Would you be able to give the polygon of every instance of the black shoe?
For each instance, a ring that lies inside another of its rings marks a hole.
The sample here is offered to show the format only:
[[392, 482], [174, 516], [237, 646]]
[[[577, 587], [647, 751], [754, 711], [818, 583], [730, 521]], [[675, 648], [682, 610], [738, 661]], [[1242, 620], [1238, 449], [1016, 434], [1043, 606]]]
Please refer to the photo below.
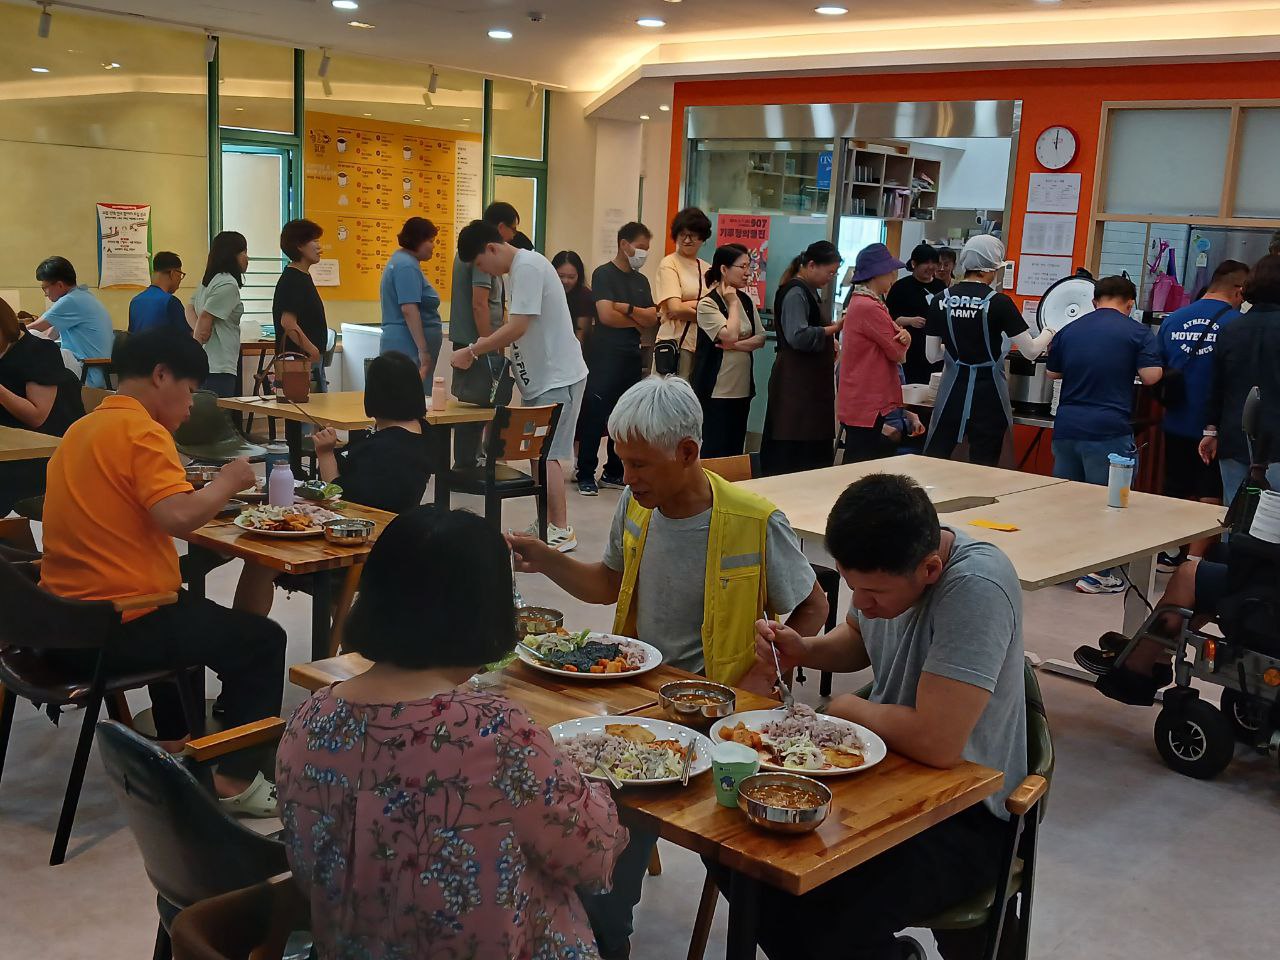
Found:
[[1186, 556], [1181, 554], [1174, 554], [1172, 555], [1162, 551], [1158, 554], [1156, 563], [1158, 571], [1164, 573], [1171, 573], [1186, 560]]
[[598, 497], [599, 489], [595, 480], [588, 477], [579, 480], [577, 484], [578, 492], [584, 496]]
[[1128, 645], [1130, 638], [1121, 633], [1114, 631], [1110, 631], [1105, 633], [1099, 638], [1098, 647], [1103, 651], [1119, 654]]
[[1073, 656], [1076, 663], [1084, 669], [1097, 676], [1101, 677], [1111, 671], [1117, 656], [1116, 651], [1084, 645], [1076, 649]]
[[600, 477], [599, 486], [603, 488], [609, 488], [624, 489], [626, 485], [623, 479], [619, 477], [615, 477], [605, 474]]
[[1134, 671], [1123, 668], [1113, 669], [1098, 678], [1096, 683], [1097, 689], [1107, 697], [1129, 705], [1142, 706], [1151, 706], [1154, 702], [1155, 693], [1172, 682], [1172, 670], [1168, 665], [1159, 664], [1154, 666], [1150, 676], [1140, 674]]

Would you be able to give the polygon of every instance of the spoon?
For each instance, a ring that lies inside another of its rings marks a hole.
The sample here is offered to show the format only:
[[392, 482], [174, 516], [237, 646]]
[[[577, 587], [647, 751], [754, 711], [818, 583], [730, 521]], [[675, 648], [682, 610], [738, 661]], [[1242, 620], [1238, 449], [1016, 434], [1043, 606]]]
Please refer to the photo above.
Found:
[[[776, 648], [776, 644], [771, 641], [770, 646], [775, 661], [776, 677], [776, 687], [781, 697], [784, 708], [789, 712], [794, 709], [794, 698], [790, 689], [784, 681]], [[782, 625], [775, 621], [775, 625], [779, 627]]]
[[595, 769], [603, 773], [611, 785], [616, 789], [621, 789], [623, 785], [619, 778], [608, 768], [600, 764], [600, 757], [604, 749], [602, 746], [595, 757]]
[[682, 786], [687, 786], [689, 781], [692, 761], [697, 748], [697, 739], [696, 734], [691, 740], [686, 750], [682, 767], [681, 776], [681, 782]]

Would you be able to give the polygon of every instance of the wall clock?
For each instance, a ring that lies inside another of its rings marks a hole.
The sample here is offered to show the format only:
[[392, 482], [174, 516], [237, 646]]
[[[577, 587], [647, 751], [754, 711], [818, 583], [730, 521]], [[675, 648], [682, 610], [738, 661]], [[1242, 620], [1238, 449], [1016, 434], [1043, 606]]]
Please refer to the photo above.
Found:
[[1047, 127], [1037, 138], [1035, 149], [1036, 160], [1045, 168], [1051, 170], [1059, 170], [1068, 166], [1075, 157], [1078, 147], [1078, 141], [1074, 132], [1067, 127], [1060, 125]]

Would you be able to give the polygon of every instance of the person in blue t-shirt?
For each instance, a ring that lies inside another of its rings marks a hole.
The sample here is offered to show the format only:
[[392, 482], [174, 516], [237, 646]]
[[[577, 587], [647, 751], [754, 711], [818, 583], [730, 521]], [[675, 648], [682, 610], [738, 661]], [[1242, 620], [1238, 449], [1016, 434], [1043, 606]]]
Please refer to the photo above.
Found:
[[379, 353], [400, 352], [414, 360], [422, 377], [425, 394], [431, 395], [435, 369], [442, 343], [442, 324], [439, 310], [441, 298], [424, 274], [421, 265], [432, 257], [438, 229], [430, 220], [417, 216], [407, 219], [398, 236], [399, 249], [393, 253], [384, 269], [380, 284], [382, 330]]
[[[78, 285], [75, 267], [64, 257], [52, 256], [41, 262], [36, 270], [36, 279], [52, 305], [39, 319], [28, 324], [28, 331], [37, 333], [55, 329], [63, 346], [82, 362], [87, 358], [108, 358], [112, 355], [113, 335], [111, 318], [104, 305], [84, 286]], [[94, 367], [86, 374], [85, 383], [90, 387], [106, 388], [108, 384], [103, 367]]]
[[175, 295], [185, 276], [180, 258], [175, 253], [163, 251], [154, 254], [151, 286], [134, 297], [130, 302], [128, 330], [130, 334], [166, 327], [190, 334], [191, 328], [187, 321], [183, 305]]
[[[1128, 277], [1114, 276], [1101, 279], [1095, 287], [1094, 310], [1061, 329], [1053, 338], [1047, 358], [1047, 375], [1063, 383], [1053, 431], [1054, 477], [1103, 485], [1108, 483], [1110, 454], [1137, 457], [1131, 421], [1135, 375], [1147, 386], [1160, 380], [1163, 370], [1155, 336], [1148, 327], [1130, 317], [1138, 292]], [[1105, 570], [1077, 580], [1076, 589], [1088, 593], [1112, 593], [1124, 591], [1124, 581]]]

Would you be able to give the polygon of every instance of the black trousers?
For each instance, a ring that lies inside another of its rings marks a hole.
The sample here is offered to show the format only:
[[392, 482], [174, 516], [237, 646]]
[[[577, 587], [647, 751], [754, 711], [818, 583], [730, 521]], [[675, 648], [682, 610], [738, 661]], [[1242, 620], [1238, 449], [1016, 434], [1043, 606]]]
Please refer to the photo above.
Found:
[[875, 423], [870, 428], [841, 424], [844, 435], [844, 449], [842, 464], [848, 464], [891, 456], [896, 452], [897, 446], [891, 439], [883, 434], [884, 416], [877, 416]]
[[[286, 636], [284, 629], [268, 618], [223, 607], [209, 600], [193, 598], [183, 590], [177, 602], [125, 624], [106, 664], [110, 671], [124, 671], [201, 665], [214, 670], [222, 682], [221, 702], [228, 728], [281, 714]], [[179, 695], [173, 684], [156, 684], [150, 690], [158, 739], [178, 740], [188, 733]], [[219, 764], [220, 771], [230, 775], [251, 777], [258, 767], [253, 758], [232, 754]]]
[[751, 401], [749, 397], [739, 398], [713, 398], [703, 402], [704, 420], [701, 454], [702, 458], [715, 458], [741, 455], [744, 451]]
[[[960, 902], [996, 882], [1007, 824], [980, 804], [946, 820], [800, 897], [764, 886], [758, 910], [758, 941], [770, 960], [901, 960], [901, 951], [894, 938], [896, 933]], [[729, 889], [729, 870], [717, 864], [707, 863], [723, 893]]]
[[18, 501], [44, 494], [46, 486], [47, 459], [29, 460], [0, 463], [0, 518], [8, 515]]
[[[970, 414], [965, 430], [965, 437], [969, 444], [969, 462], [981, 465], [998, 466], [1009, 425], [1000, 396], [989, 375], [980, 375], [975, 387]], [[958, 378], [942, 410], [934, 409], [933, 416], [937, 426], [931, 424], [932, 432], [925, 446], [925, 455], [949, 460], [959, 442], [958, 436], [964, 401], [964, 379]]]
[[[608, 419], [621, 395], [642, 378], [641, 357], [639, 349], [619, 349], [600, 343], [598, 333], [593, 340], [588, 375], [578, 429], [579, 448], [577, 467], [579, 480], [595, 478], [599, 459], [599, 440], [606, 433]], [[604, 474], [612, 478], [621, 478], [623, 469], [610, 440]]]

